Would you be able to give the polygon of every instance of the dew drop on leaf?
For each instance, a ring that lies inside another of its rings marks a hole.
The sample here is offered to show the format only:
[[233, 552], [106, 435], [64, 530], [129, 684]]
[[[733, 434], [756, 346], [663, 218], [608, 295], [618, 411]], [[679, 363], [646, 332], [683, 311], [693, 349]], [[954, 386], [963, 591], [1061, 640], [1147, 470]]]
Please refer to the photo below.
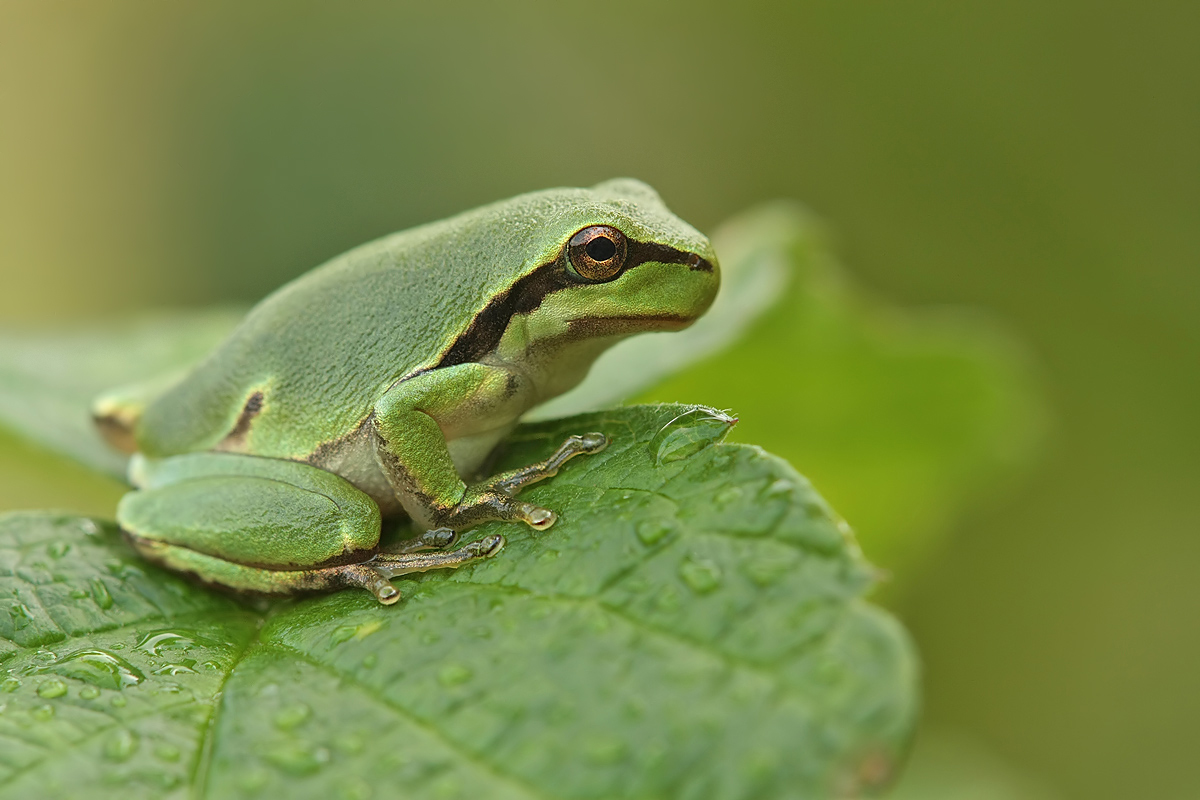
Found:
[[113, 653], [97, 649], [88, 649], [69, 654], [52, 666], [44, 669], [60, 675], [84, 681], [100, 688], [121, 689], [139, 684], [145, 676], [129, 662]]
[[0, 683], [0, 690], [9, 693], [16, 691], [23, 684], [16, 676], [10, 676]]
[[42, 682], [37, 689], [37, 694], [41, 697], [49, 699], [60, 697], [66, 694], [68, 690], [67, 684], [63, 681], [57, 678], [51, 678]]
[[299, 726], [309, 719], [312, 712], [310, 707], [303, 703], [295, 703], [285, 707], [274, 715], [273, 724], [281, 730], [290, 730]]
[[158, 656], [161, 649], [189, 649], [196, 644], [189, 632], [184, 632], [172, 630], [167, 630], [147, 634], [136, 644], [137, 648], [151, 655]]
[[18, 603], [10, 607], [9, 612], [12, 619], [12, 625], [15, 630], [21, 630], [29, 626], [32, 621], [32, 615], [28, 607], [21, 603]]
[[714, 504], [719, 508], [723, 509], [727, 507], [741, 499], [743, 495], [743, 489], [739, 486], [731, 486], [722, 490], [715, 495], [713, 499]]
[[635, 530], [640, 541], [647, 546], [652, 546], [670, 534], [674, 526], [666, 519], [646, 519], [638, 523]]
[[688, 587], [698, 594], [704, 594], [712, 591], [719, 587], [722, 579], [720, 568], [713, 562], [705, 559], [688, 558], [681, 563], [679, 569], [679, 575]]
[[648, 442], [647, 451], [657, 465], [678, 461], [691, 456], [719, 441], [737, 420], [713, 409], [692, 408], [666, 423]]
[[319, 771], [323, 763], [329, 761], [329, 751], [323, 747], [314, 749], [300, 743], [290, 743], [278, 746], [267, 752], [265, 758], [270, 764], [286, 774], [297, 777], [302, 777], [312, 775]]
[[55, 708], [49, 704], [45, 704], [34, 708], [31, 713], [31, 714], [35, 720], [45, 722], [53, 718], [55, 714]]
[[82, 699], [89, 700], [95, 699], [99, 697], [101, 693], [97, 687], [93, 686], [85, 686], [80, 691], [79, 695]]
[[331, 643], [335, 646], [345, 643], [355, 636], [357, 627], [349, 625], [340, 626], [333, 630], [330, 636]]
[[166, 744], [160, 744], [154, 748], [154, 753], [157, 758], [163, 761], [170, 762], [176, 762], [180, 759], [181, 753], [180, 749], [174, 745]]
[[103, 751], [106, 758], [119, 762], [127, 760], [135, 753], [139, 745], [139, 738], [132, 730], [121, 728], [114, 731], [104, 740]]
[[109, 609], [113, 606], [114, 602], [113, 598], [103, 581], [98, 578], [93, 578], [91, 582], [91, 597], [98, 607], [105, 610]]
[[197, 674], [197, 670], [194, 667], [196, 662], [191, 659], [184, 659], [179, 663], [169, 663], [153, 671], [153, 675], [164, 675]]
[[48, 544], [46, 549], [48, 554], [55, 559], [60, 559], [66, 555], [71, 549], [70, 543], [66, 542], [56, 541]]
[[471, 670], [461, 665], [451, 664], [443, 667], [440, 671], [438, 677], [440, 683], [447, 688], [464, 684], [472, 678], [473, 674]]

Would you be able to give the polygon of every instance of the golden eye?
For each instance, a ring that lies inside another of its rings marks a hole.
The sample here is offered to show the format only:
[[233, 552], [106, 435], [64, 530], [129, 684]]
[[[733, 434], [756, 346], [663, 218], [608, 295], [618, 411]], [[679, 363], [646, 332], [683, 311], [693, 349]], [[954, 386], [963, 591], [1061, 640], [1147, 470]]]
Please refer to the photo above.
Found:
[[586, 280], [599, 282], [611, 279], [620, 272], [625, 262], [627, 249], [626, 237], [618, 230], [610, 226], [598, 225], [585, 228], [573, 235], [568, 244], [568, 252], [571, 263], [577, 273]]

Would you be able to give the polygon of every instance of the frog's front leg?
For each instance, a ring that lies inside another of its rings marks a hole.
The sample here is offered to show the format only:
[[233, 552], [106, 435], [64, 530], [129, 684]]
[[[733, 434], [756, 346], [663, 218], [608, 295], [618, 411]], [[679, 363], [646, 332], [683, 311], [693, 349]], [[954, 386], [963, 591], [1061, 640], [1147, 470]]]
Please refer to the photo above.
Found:
[[561, 466], [573, 456], [600, 452], [609, 442], [603, 434], [591, 433], [570, 437], [545, 461], [498, 475], [484, 482], [469, 485], [458, 475], [447, 448], [447, 440], [508, 427], [529, 407], [533, 388], [522, 374], [498, 366], [468, 363], [427, 372], [394, 385], [375, 406], [376, 455], [379, 463], [409, 516], [429, 528], [463, 529], [488, 520], [523, 521], [536, 529], [546, 529], [557, 520], [553, 511], [515, 499], [522, 487], [555, 475]]

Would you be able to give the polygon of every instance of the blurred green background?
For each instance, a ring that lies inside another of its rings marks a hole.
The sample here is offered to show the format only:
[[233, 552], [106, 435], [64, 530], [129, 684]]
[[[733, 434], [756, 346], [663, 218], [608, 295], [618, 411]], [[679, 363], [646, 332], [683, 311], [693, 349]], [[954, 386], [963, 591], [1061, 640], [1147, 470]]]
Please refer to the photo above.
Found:
[[[255, 300], [286, 279], [368, 238], [527, 190], [633, 175], [652, 183], [679, 214], [704, 230], [763, 198], [797, 197], [828, 223], [856, 284], [904, 306], [967, 306], [985, 311], [1024, 343], [1050, 410], [1041, 460], [1023, 480], [978, 497], [890, 601], [914, 632], [926, 663], [927, 727], [970, 742], [972, 756], [1067, 798], [1197, 797], [1200, 781], [1190, 764], [1199, 717], [1200, 485], [1200, 5], [1192, 3], [1017, 2], [603, 4], [373, 4], [0, 2], [0, 323], [54, 322], [111, 316], [146, 307]], [[115, 487], [63, 474], [69, 467], [4, 434], [4, 505], [107, 503]], [[781, 392], [809, 392], [802, 368], [783, 363], [768, 379]], [[786, 451], [787, 423], [777, 423], [779, 445], [760, 427], [753, 440]], [[70, 502], [54, 494], [57, 480], [76, 481]], [[832, 498], [854, 524], [854, 508]]]

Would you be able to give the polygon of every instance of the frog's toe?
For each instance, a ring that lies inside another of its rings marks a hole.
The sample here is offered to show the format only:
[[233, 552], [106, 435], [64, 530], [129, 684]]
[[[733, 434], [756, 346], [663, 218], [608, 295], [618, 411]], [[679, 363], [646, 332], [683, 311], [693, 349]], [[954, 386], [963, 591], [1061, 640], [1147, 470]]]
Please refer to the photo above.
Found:
[[551, 510], [527, 503], [518, 503], [516, 517], [536, 530], [545, 530], [552, 526], [557, 520], [557, 514]]
[[388, 583], [372, 591], [378, 601], [384, 605], [391, 605], [397, 602], [400, 598], [400, 592], [392, 584]]
[[494, 556], [502, 550], [506, 543], [505, 537], [501, 535], [489, 535], [478, 542], [481, 551], [479, 557], [488, 558]]
[[576, 442], [579, 454], [595, 454], [600, 452], [608, 446], [609, 440], [605, 434], [598, 432], [590, 432], [584, 434], [570, 437], [567, 443]]

